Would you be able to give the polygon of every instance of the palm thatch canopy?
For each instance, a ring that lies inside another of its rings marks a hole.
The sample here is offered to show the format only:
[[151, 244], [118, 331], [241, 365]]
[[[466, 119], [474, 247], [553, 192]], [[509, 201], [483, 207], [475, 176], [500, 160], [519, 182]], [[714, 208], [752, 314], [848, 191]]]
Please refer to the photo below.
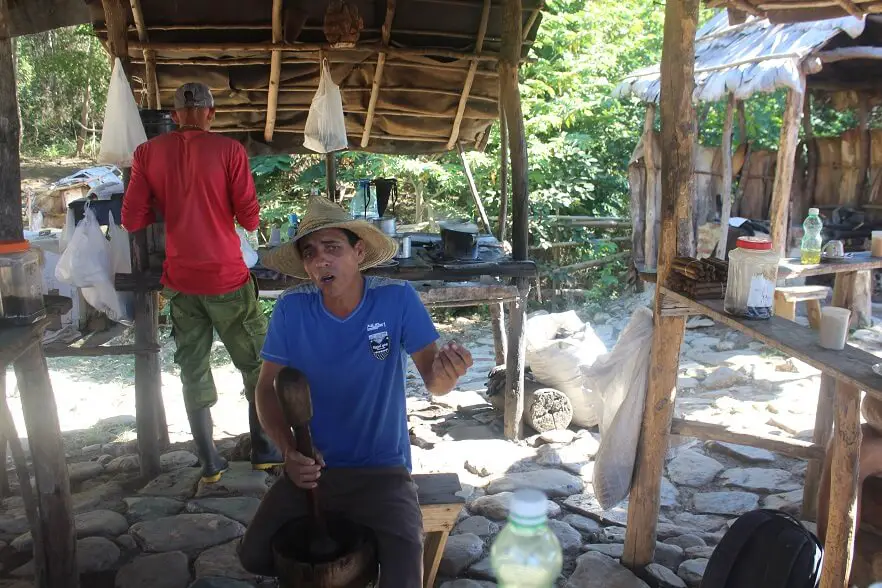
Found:
[[[204, 81], [214, 92], [218, 112], [214, 129], [242, 141], [251, 153], [303, 152], [303, 131], [309, 108], [319, 82], [322, 58], [328, 60], [334, 81], [341, 87], [350, 148], [389, 153], [429, 153], [450, 150], [460, 141], [466, 149], [482, 149], [498, 112], [499, 87], [497, 66], [502, 44], [502, 6], [498, 0], [346, 0], [344, 18], [356, 10], [364, 25], [356, 42], [346, 47], [328, 41], [338, 41], [328, 15], [339, 9], [340, 1], [266, 0], [244, 4], [239, 0], [130, 0], [123, 3], [132, 84], [144, 107], [171, 108], [174, 90], [185, 81]], [[525, 57], [539, 27], [541, 0], [526, 0], [522, 11], [523, 33], [521, 56]], [[115, 42], [101, 2], [90, 3], [91, 19], [102, 41]]]

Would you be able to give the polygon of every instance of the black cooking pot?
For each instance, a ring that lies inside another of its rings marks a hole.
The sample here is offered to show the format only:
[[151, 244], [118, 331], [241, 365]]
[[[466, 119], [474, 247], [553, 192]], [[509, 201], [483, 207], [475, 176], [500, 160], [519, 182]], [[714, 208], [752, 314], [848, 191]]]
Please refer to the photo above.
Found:
[[443, 254], [445, 258], [464, 260], [475, 260], [478, 256], [478, 229], [476, 225], [469, 223], [441, 223], [440, 228]]

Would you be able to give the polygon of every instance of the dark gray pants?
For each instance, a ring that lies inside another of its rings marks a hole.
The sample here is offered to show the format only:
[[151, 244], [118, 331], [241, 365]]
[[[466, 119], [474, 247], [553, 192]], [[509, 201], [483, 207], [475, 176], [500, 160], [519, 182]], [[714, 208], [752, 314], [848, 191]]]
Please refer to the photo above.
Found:
[[[421, 513], [415, 485], [405, 467], [397, 468], [331, 469], [323, 471], [318, 490], [321, 509], [373, 530], [377, 541], [380, 575], [379, 588], [421, 588], [423, 568], [422, 547], [423, 538]], [[274, 535], [286, 522], [309, 515], [305, 492], [295, 485], [284, 475], [272, 487], [264, 497], [240, 545], [239, 554], [242, 565], [249, 572], [265, 576], [275, 576], [271, 543]]]

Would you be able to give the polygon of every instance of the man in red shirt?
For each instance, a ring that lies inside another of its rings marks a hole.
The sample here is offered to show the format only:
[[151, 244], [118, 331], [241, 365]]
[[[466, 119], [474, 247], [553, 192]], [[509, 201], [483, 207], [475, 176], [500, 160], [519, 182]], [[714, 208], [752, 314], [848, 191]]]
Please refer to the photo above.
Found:
[[254, 402], [254, 391], [261, 366], [260, 353], [268, 325], [259, 308], [256, 289], [242, 255], [233, 219], [250, 232], [259, 226], [259, 206], [246, 152], [240, 143], [209, 131], [215, 113], [213, 98], [207, 85], [187, 82], [176, 91], [173, 117], [179, 129], [148, 141], [137, 148], [123, 204], [122, 223], [129, 232], [140, 231], [155, 221], [157, 212], [165, 222], [166, 252], [162, 281], [165, 296], [170, 301], [172, 330], [176, 345], [175, 361], [180, 367], [186, 410], [206, 482], [216, 482], [228, 466], [215, 447], [210, 409], [218, 399], [211, 372], [210, 355], [215, 329], [243, 378], [246, 396], [249, 402], [249, 420], [252, 443], [251, 462], [256, 469], [266, 469], [282, 463], [281, 454], [261, 429]]

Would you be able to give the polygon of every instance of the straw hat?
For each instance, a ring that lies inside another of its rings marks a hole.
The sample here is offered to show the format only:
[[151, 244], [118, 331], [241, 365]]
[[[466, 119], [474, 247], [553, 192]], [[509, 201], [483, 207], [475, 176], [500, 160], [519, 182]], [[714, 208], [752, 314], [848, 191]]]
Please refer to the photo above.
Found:
[[398, 250], [398, 243], [390, 238], [371, 223], [361, 220], [354, 220], [348, 212], [338, 205], [321, 196], [312, 196], [309, 201], [307, 211], [300, 223], [295, 236], [290, 242], [269, 251], [262, 256], [261, 263], [266, 267], [297, 278], [308, 278], [296, 242], [308, 235], [320, 230], [333, 228], [346, 229], [356, 234], [365, 243], [365, 257], [358, 270], [363, 270], [379, 265], [393, 258]]

